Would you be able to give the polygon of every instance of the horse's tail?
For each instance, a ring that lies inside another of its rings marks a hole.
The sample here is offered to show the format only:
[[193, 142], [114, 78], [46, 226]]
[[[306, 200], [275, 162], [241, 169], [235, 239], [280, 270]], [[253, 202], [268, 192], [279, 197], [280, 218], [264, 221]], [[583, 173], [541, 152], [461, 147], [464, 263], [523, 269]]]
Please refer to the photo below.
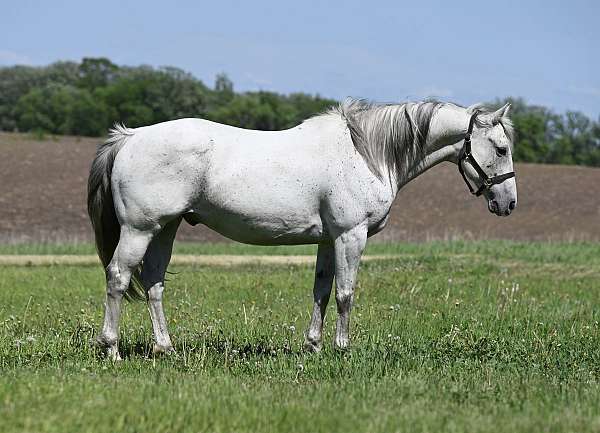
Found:
[[[91, 166], [88, 182], [88, 193], [87, 202], [88, 212], [94, 231], [97, 252], [105, 270], [110, 263], [120, 238], [120, 225], [115, 212], [111, 183], [111, 177], [115, 158], [129, 137], [134, 134], [134, 130], [127, 128], [116, 123], [109, 133], [109, 138], [99, 146]], [[140, 293], [138, 281], [138, 272], [136, 272], [125, 295], [126, 299], [144, 299], [144, 295]]]

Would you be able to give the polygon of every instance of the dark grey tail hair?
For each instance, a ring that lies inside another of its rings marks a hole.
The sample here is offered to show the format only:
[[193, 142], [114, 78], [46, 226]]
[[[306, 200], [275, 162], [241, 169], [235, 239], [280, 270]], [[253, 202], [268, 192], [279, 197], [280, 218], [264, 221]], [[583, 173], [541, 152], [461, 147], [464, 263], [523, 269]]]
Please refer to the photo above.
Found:
[[[96, 154], [91, 166], [88, 182], [88, 191], [87, 204], [88, 212], [94, 232], [96, 248], [100, 259], [106, 272], [108, 266], [112, 258], [120, 238], [120, 225], [117, 218], [114, 206], [111, 184], [111, 177], [114, 161], [116, 156], [129, 137], [133, 135], [135, 131], [117, 123], [109, 132], [109, 138], [97, 148]], [[137, 270], [132, 276], [132, 280], [125, 294], [127, 300], [140, 300], [145, 299], [145, 293], [141, 286], [139, 276], [141, 270]]]

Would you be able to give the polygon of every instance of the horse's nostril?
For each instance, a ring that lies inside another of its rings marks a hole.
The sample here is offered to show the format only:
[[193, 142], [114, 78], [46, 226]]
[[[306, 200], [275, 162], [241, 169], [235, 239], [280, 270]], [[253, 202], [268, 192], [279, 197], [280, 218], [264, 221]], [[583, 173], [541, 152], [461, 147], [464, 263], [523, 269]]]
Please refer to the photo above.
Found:
[[495, 194], [494, 192], [490, 190], [489, 193], [489, 199], [492, 200], [495, 198]]
[[497, 201], [493, 200], [492, 199], [489, 203], [490, 210], [493, 212], [497, 212], [499, 207]]
[[515, 209], [516, 205], [516, 203], [514, 200], [509, 203], [509, 208], [511, 211]]

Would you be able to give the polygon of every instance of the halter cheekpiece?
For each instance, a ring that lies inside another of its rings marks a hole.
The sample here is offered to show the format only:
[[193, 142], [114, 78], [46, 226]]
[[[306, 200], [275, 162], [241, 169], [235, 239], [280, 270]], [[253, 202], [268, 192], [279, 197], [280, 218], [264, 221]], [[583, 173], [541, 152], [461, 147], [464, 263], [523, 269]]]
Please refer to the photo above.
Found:
[[[515, 172], [509, 172], [501, 175], [490, 177], [488, 176], [477, 162], [471, 152], [471, 136], [475, 120], [477, 114], [475, 113], [470, 118], [468, 129], [464, 139], [464, 143], [458, 163], [458, 169], [470, 191], [472, 195], [481, 196], [485, 190], [490, 190], [493, 185], [501, 183], [508, 179], [515, 177]], [[473, 167], [480, 177], [481, 185], [476, 191], [468, 180], [463, 169], [463, 164], [466, 160]]]

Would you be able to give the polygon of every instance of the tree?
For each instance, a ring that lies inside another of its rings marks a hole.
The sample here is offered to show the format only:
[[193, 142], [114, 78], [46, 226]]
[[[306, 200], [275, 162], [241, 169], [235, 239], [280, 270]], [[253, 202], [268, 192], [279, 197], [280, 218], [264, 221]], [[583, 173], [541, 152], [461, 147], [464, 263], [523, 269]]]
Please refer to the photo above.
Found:
[[263, 130], [277, 130], [289, 128], [297, 125], [306, 119], [334, 105], [335, 101], [298, 93], [288, 97], [272, 92], [259, 91], [237, 94], [226, 104], [219, 105], [206, 114], [209, 119], [239, 127]]
[[330, 99], [322, 98], [318, 95], [314, 96], [301, 93], [292, 93], [287, 99], [296, 112], [296, 122], [298, 122], [308, 118], [316, 114], [321, 113], [336, 105], [337, 101]]
[[[225, 73], [217, 74], [213, 90], [189, 73], [175, 67], [117, 66], [108, 59], [101, 58], [85, 58], [80, 62], [58, 62], [42, 67], [21, 66], [0, 67], [0, 130], [42, 131], [59, 134], [104, 135], [114, 122], [122, 122], [132, 128], [184, 117], [201, 117], [240, 127], [264, 130], [278, 130], [292, 127], [334, 105], [336, 101], [302, 93], [284, 95], [267, 91], [236, 93], [232, 82]], [[499, 106], [509, 101], [512, 105], [511, 117], [516, 131], [514, 161], [588, 165], [600, 167], [600, 120], [594, 121], [580, 112], [555, 113], [544, 107], [528, 104], [521, 98], [509, 98], [494, 103]]]
[[599, 144], [600, 138], [597, 134], [598, 124], [579, 112], [568, 112], [563, 115], [556, 114], [544, 107], [526, 104], [521, 98], [508, 98], [503, 101], [498, 101], [493, 105], [502, 105], [506, 102], [510, 102], [512, 106], [511, 116], [517, 132], [514, 157], [518, 161], [564, 164], [578, 164], [599, 166], [598, 161]]
[[268, 105], [261, 104], [260, 99], [255, 95], [246, 94], [244, 95], [237, 95], [226, 105], [220, 106], [206, 114], [208, 118], [217, 122], [225, 123], [234, 126], [251, 129], [259, 129], [266, 130], [273, 129], [276, 115]]
[[106, 86], [114, 79], [119, 68], [107, 58], [83, 58], [81, 63], [78, 68], [78, 85], [92, 91], [97, 88]]
[[183, 71], [175, 68], [164, 68], [157, 70], [147, 67], [122, 69], [118, 77], [108, 86], [96, 89], [96, 95], [104, 101], [109, 110], [111, 120], [123, 122], [129, 126], [134, 127], [185, 117], [196, 117], [204, 114], [209, 99], [208, 90], [202, 83]]
[[35, 88], [19, 99], [15, 111], [19, 129], [30, 131], [39, 131], [57, 134], [63, 134], [97, 136], [104, 133], [107, 119], [107, 110], [103, 103], [94, 98], [86, 89], [80, 89], [73, 86], [60, 84], [51, 84], [40, 88]]
[[207, 111], [210, 112], [217, 110], [226, 105], [232, 102], [235, 96], [235, 93], [233, 89], [233, 84], [226, 74], [222, 73], [218, 73], [215, 79], [214, 90], [209, 95]]
[[63, 127], [66, 133], [73, 135], [94, 136], [100, 136], [106, 134], [107, 128], [109, 124], [108, 115], [108, 110], [104, 102], [94, 97], [90, 92], [85, 89], [73, 89], [71, 93], [72, 99], [68, 109], [68, 115]]
[[0, 129], [8, 131], [16, 130], [17, 126], [17, 120], [14, 113], [15, 106], [20, 97], [26, 94], [33, 88], [39, 85], [41, 71], [36, 68], [25, 66], [13, 66], [15, 67], [0, 68]]
[[552, 162], [563, 164], [588, 164], [589, 160], [597, 145], [594, 141], [594, 125], [592, 121], [583, 114], [578, 112], [568, 111], [565, 115], [560, 117], [556, 122], [557, 134], [556, 146], [552, 150]]

